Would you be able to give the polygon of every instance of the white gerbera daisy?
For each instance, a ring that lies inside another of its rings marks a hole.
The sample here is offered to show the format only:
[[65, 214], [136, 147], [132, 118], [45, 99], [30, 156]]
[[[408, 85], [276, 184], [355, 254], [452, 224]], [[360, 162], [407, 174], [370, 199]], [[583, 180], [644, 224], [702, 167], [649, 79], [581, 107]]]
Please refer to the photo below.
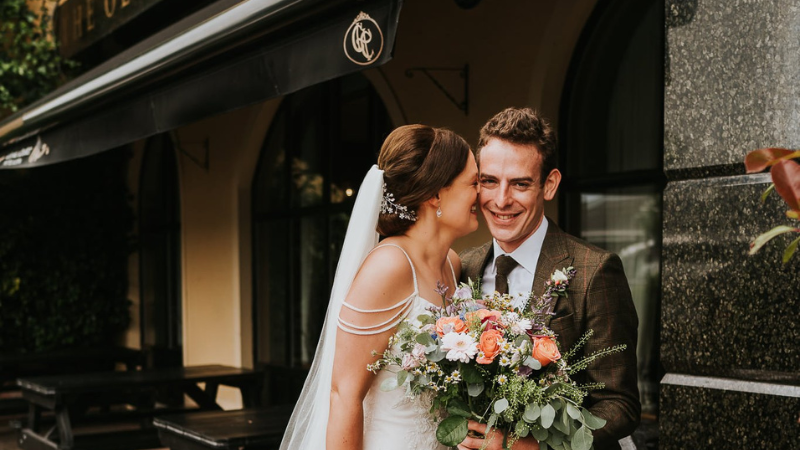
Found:
[[460, 361], [467, 364], [478, 352], [477, 344], [472, 337], [465, 333], [459, 333], [451, 332], [443, 335], [441, 342], [441, 349], [447, 351], [446, 358], [452, 361]]

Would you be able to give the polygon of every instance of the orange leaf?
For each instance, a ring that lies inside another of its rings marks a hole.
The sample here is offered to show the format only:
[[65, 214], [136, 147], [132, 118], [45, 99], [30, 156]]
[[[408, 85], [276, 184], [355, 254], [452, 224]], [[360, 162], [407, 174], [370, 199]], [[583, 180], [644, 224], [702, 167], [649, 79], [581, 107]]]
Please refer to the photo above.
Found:
[[745, 164], [747, 173], [755, 173], [763, 171], [766, 168], [784, 160], [800, 157], [800, 151], [796, 151], [783, 148], [766, 148], [752, 151], [745, 156]]
[[771, 170], [772, 179], [775, 185], [775, 189], [793, 211], [800, 211], [800, 164], [794, 161], [787, 160], [776, 163]]

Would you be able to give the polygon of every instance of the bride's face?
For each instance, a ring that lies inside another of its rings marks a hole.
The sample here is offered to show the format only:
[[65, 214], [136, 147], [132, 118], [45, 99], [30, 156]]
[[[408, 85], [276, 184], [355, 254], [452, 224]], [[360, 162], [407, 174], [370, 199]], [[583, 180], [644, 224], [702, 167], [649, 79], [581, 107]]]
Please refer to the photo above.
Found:
[[468, 160], [463, 170], [449, 186], [440, 191], [440, 204], [442, 215], [439, 220], [453, 228], [459, 237], [470, 233], [478, 229], [477, 204], [477, 199], [479, 186], [478, 181], [478, 171], [474, 155], [470, 152]]

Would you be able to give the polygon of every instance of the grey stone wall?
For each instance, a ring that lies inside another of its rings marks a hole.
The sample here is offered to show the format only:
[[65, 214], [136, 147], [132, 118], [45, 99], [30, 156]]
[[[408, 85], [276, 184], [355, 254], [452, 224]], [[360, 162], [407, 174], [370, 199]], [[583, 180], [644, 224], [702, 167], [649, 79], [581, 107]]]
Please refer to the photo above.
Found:
[[784, 267], [780, 258], [789, 238], [778, 238], [755, 256], [748, 256], [749, 243], [760, 233], [790, 221], [783, 215], [787, 208], [775, 193], [763, 205], [758, 198], [770, 182], [767, 174], [744, 175], [743, 158], [748, 151], [766, 146], [800, 148], [800, 2], [787, 0], [667, 0], [664, 162], [669, 182], [664, 194], [662, 332], [661, 358], [667, 373], [661, 386], [660, 449], [797, 448], [800, 440], [800, 254]]

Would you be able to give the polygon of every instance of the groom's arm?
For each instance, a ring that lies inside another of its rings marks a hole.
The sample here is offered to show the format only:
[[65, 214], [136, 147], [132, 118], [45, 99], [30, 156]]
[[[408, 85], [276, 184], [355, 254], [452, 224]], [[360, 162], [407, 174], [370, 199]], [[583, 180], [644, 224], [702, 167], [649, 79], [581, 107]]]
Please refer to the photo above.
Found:
[[590, 365], [586, 372], [587, 381], [605, 383], [604, 389], [590, 391], [586, 404], [593, 414], [608, 421], [604, 427], [594, 432], [594, 445], [596, 449], [611, 448], [619, 448], [616, 441], [631, 434], [639, 424], [641, 410], [637, 380], [637, 363], [636, 352], [638, 333], [638, 319], [621, 261], [617, 255], [606, 253], [601, 258], [599, 266], [588, 282], [584, 306], [586, 313], [586, 329], [594, 330], [594, 336], [588, 341], [584, 353], [588, 355], [605, 348], [625, 343], [627, 347], [623, 352], [603, 357]]

